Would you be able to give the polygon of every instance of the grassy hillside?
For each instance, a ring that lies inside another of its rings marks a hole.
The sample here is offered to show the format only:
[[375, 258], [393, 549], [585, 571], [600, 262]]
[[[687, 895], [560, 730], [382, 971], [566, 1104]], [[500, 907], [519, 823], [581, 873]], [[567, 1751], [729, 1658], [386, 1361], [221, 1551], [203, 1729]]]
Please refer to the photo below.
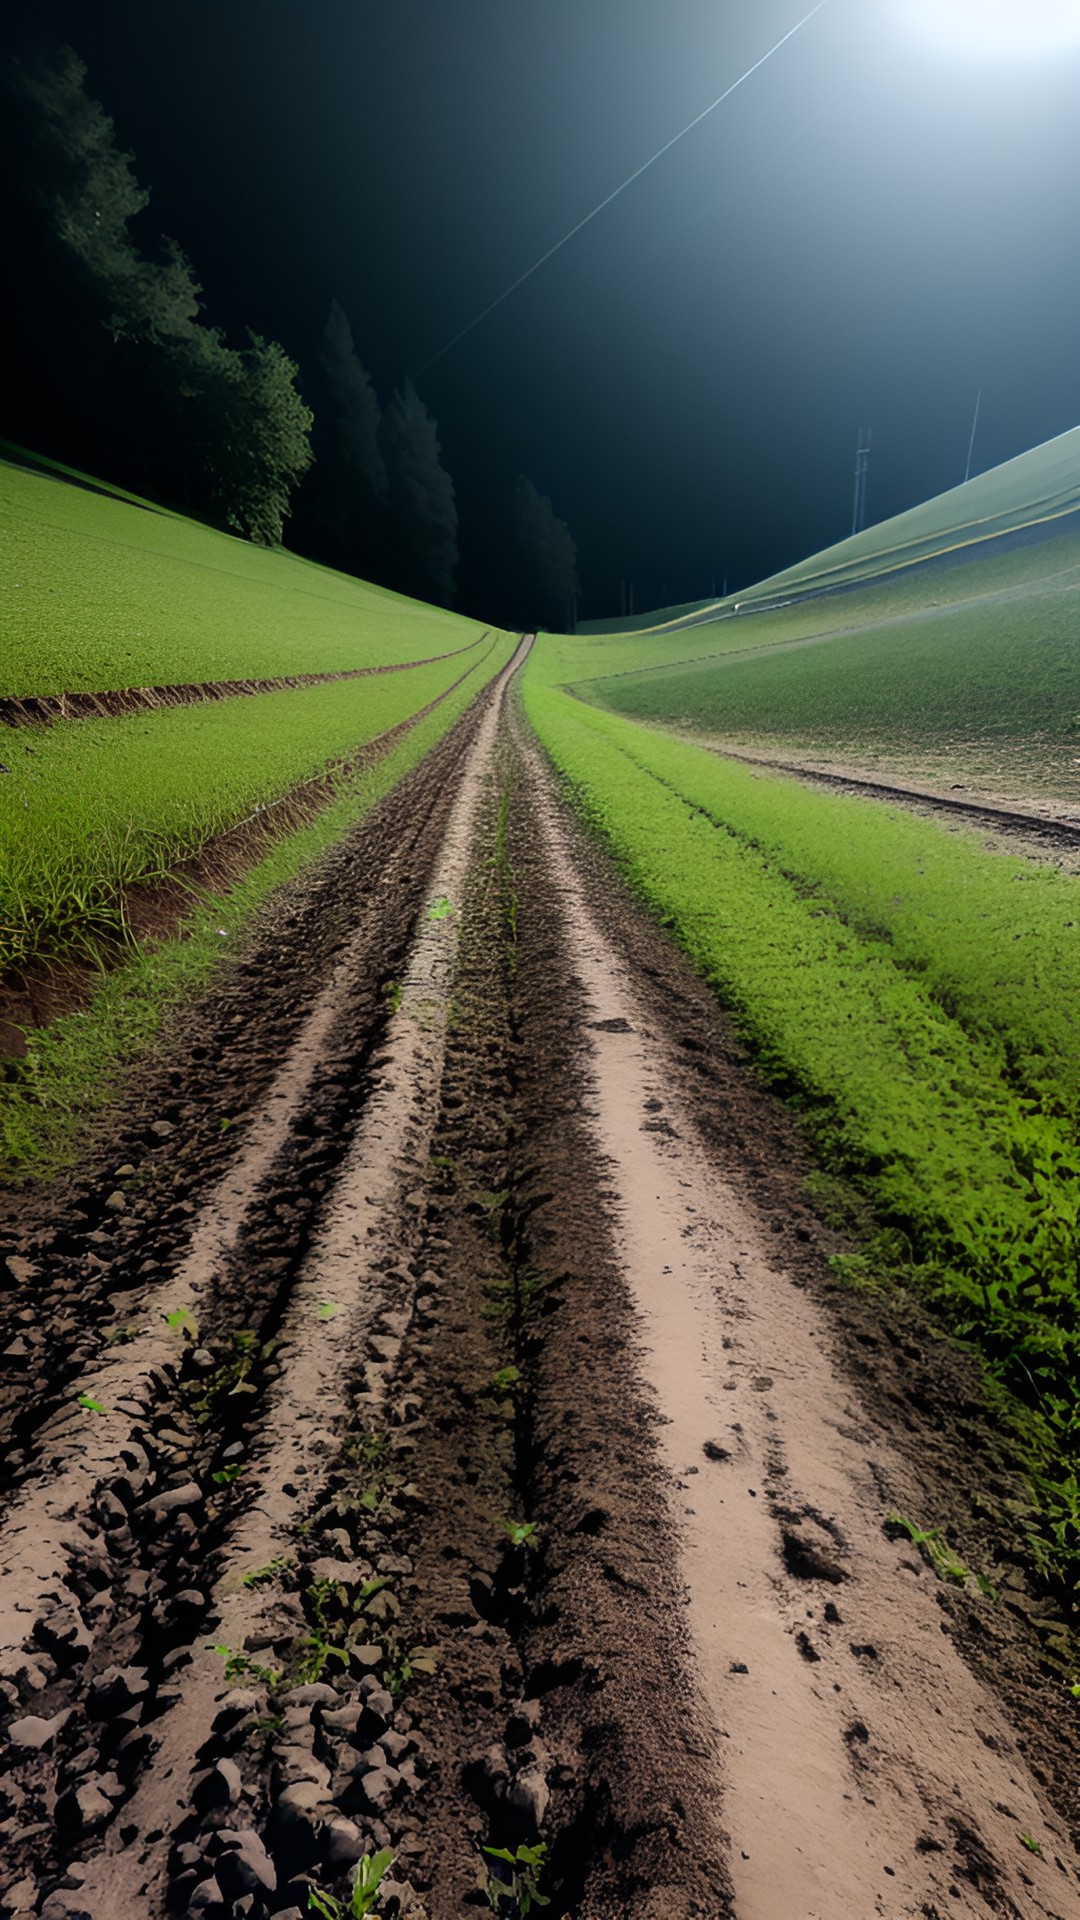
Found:
[[942, 768], [1006, 794], [1040, 793], [1080, 800], [1080, 533], [978, 564], [980, 596], [948, 605], [946, 587], [971, 583], [972, 566], [937, 582], [938, 603], [918, 605], [916, 579], [844, 595], [845, 630], [828, 631], [828, 602], [815, 601], [743, 622], [701, 627], [679, 637], [679, 651], [699, 657], [657, 666], [658, 638], [612, 644], [606, 660], [587, 642], [575, 662], [563, 651], [562, 664], [587, 698], [632, 716], [773, 750], [865, 764], [878, 757], [929, 773]]
[[[222, 945], [273, 887], [347, 829], [434, 744], [511, 655], [515, 640], [447, 613], [116, 495], [10, 466], [0, 468], [6, 637], [0, 692], [16, 695], [281, 676], [413, 662], [408, 671], [127, 714], [6, 727], [0, 747], [0, 996], [9, 1026], [25, 1022], [21, 985], [26, 969], [96, 967], [72, 985], [80, 1010], [45, 1029], [23, 1028], [24, 1053], [6, 1063], [0, 1102], [0, 1154], [10, 1170], [48, 1170], [90, 1108], [105, 1097], [119, 1066], [149, 1042], [165, 1009], [209, 976]], [[219, 835], [314, 781], [307, 822], [268, 851], [276, 814], [247, 856], [255, 864], [223, 894], [204, 900], [193, 890], [185, 938], [140, 952], [129, 931], [130, 889], [159, 880]], [[410, 731], [357, 763], [357, 750], [409, 720]]]
[[281, 550], [266, 550], [191, 520], [11, 466], [0, 465], [0, 592], [6, 612], [5, 644], [0, 662], [0, 697], [345, 670], [433, 657], [478, 641], [484, 629], [470, 620], [324, 568]]
[[909, 510], [873, 526], [722, 600], [696, 602], [639, 614], [630, 619], [582, 622], [582, 634], [671, 631], [682, 625], [785, 601], [795, 594], [828, 592], [903, 572], [930, 560], [977, 557], [1005, 535], [1050, 528], [1080, 512], [1080, 428], [1076, 428]]

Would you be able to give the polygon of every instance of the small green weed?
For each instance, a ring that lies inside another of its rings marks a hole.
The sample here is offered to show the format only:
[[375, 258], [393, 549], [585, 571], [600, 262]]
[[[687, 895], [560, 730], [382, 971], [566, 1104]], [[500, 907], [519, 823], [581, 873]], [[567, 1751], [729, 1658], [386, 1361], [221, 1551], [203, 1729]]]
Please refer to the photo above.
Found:
[[546, 1861], [547, 1845], [541, 1842], [533, 1846], [521, 1845], [513, 1852], [506, 1848], [483, 1846], [484, 1855], [509, 1869], [509, 1880], [498, 1877], [489, 1869], [487, 1873], [485, 1892], [491, 1911], [500, 1916], [514, 1915], [516, 1920], [526, 1920], [533, 1908], [542, 1908], [550, 1905], [550, 1898], [539, 1891], [539, 1883]]
[[1041, 1857], [1042, 1851], [1041, 1844], [1033, 1838], [1030, 1832], [1024, 1831], [1020, 1836], [1022, 1843], [1027, 1850], [1034, 1855]]
[[497, 1371], [492, 1377], [491, 1384], [496, 1393], [501, 1395], [512, 1392], [520, 1386], [522, 1379], [521, 1369], [513, 1365], [507, 1365]]
[[437, 1670], [442, 1651], [436, 1646], [421, 1646], [405, 1649], [395, 1634], [387, 1636], [386, 1647], [387, 1663], [383, 1671], [383, 1682], [394, 1701], [402, 1698], [412, 1680], [418, 1676], [432, 1676]]
[[241, 1651], [232, 1649], [224, 1644], [208, 1643], [212, 1651], [224, 1660], [225, 1666], [225, 1678], [227, 1682], [250, 1678], [272, 1690], [278, 1686], [283, 1677], [283, 1669], [264, 1666]]
[[921, 1555], [933, 1569], [940, 1579], [964, 1587], [973, 1576], [980, 1592], [987, 1598], [997, 1599], [997, 1590], [987, 1577], [981, 1574], [972, 1575], [970, 1571], [950, 1549], [937, 1528], [922, 1529], [902, 1515], [891, 1512], [885, 1517], [885, 1526], [892, 1536], [905, 1535], [919, 1550]]
[[251, 1571], [242, 1577], [241, 1585], [249, 1589], [256, 1589], [273, 1583], [280, 1579], [281, 1575], [292, 1568], [295, 1562], [289, 1554], [282, 1554], [275, 1557], [267, 1564]]
[[364, 1920], [368, 1916], [377, 1912], [381, 1884], [394, 1859], [393, 1850], [384, 1849], [372, 1855], [366, 1855], [358, 1862], [350, 1896], [347, 1903], [331, 1892], [312, 1886], [309, 1891], [308, 1911], [317, 1914], [321, 1920]]
[[101, 1414], [105, 1413], [106, 1409], [103, 1404], [88, 1393], [84, 1392], [78, 1396], [78, 1405], [85, 1410]]
[[499, 1523], [502, 1530], [506, 1535], [512, 1546], [529, 1550], [536, 1545], [539, 1531], [537, 1523], [514, 1521], [503, 1517]]
[[254, 1394], [257, 1390], [248, 1377], [258, 1364], [271, 1358], [278, 1344], [276, 1339], [259, 1345], [257, 1332], [237, 1329], [232, 1336], [232, 1351], [209, 1376], [192, 1383], [192, 1411], [201, 1425], [208, 1424], [214, 1415], [218, 1402], [225, 1397]]
[[444, 895], [438, 895], [428, 907], [427, 917], [428, 921], [439, 921], [450, 917], [455, 910], [450, 900]]
[[179, 1332], [183, 1339], [197, 1346], [199, 1339], [199, 1324], [196, 1318], [188, 1308], [182, 1307], [164, 1315], [165, 1322], [171, 1331]]
[[237, 1462], [232, 1462], [221, 1468], [214, 1471], [211, 1477], [215, 1484], [226, 1486], [234, 1484], [247, 1470], [244, 1464]]

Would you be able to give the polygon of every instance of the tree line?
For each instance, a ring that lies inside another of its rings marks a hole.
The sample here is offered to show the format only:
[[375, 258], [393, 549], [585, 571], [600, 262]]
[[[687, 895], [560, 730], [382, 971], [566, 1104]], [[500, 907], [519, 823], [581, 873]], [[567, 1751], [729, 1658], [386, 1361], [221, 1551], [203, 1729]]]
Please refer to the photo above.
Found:
[[[144, 235], [148, 193], [137, 178], [133, 156], [119, 148], [112, 119], [86, 89], [86, 68], [69, 48], [58, 54], [6, 65], [3, 90], [2, 156], [9, 187], [2, 214], [4, 258], [16, 266], [1, 352], [7, 372], [6, 432], [33, 445], [44, 436], [48, 451], [166, 500], [259, 543], [280, 543], [289, 520], [289, 544], [321, 561], [448, 607], [456, 600], [461, 553], [458, 500], [432, 417], [409, 379], [381, 401], [356, 349], [349, 319], [336, 300], [332, 303], [315, 364], [302, 370], [278, 343], [250, 331], [239, 346], [208, 320], [195, 268], [174, 240]], [[521, 475], [507, 505], [514, 559], [502, 617], [559, 627], [572, 623], [578, 586], [575, 543], [547, 497]]]

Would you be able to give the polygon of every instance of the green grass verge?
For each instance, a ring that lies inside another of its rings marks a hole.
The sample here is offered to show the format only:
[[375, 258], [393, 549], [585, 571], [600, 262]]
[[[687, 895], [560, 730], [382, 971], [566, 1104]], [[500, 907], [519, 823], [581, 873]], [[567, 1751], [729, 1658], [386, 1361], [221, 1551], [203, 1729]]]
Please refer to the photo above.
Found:
[[[528, 714], [583, 814], [602, 835], [631, 883], [678, 938], [747, 1034], [764, 1069], [801, 1109], [817, 1155], [869, 1201], [881, 1232], [872, 1259], [914, 1272], [960, 1334], [977, 1342], [1004, 1384], [1029, 1402], [1049, 1451], [1043, 1486], [1044, 1545], [1062, 1567], [1080, 1552], [1078, 1238], [1075, 1199], [1080, 1163], [1074, 1120], [1078, 1059], [1073, 1015], [1054, 1006], [1076, 972], [1064, 922], [1080, 923], [1080, 881], [1027, 876], [926, 824], [868, 807], [856, 832], [852, 807], [774, 778], [745, 776], [702, 749], [589, 707], [543, 684], [543, 667], [530, 664], [524, 687]], [[1000, 947], [1017, 939], [1033, 954], [1048, 940], [1046, 969], [1030, 974]]]
[[276, 677], [398, 663], [452, 651], [480, 638], [478, 623], [316, 565], [284, 550], [260, 548], [180, 515], [147, 510], [127, 499], [97, 494], [41, 474], [0, 465], [0, 589], [6, 612], [5, 644], [0, 665], [0, 696], [13, 697], [215, 680]]
[[107, 719], [72, 720], [13, 732], [4, 746], [11, 772], [0, 781], [0, 840], [5, 852], [0, 878], [0, 969], [23, 964], [39, 955], [76, 947], [92, 952], [99, 941], [123, 935], [123, 892], [135, 883], [153, 879], [221, 832], [427, 704], [467, 671], [472, 692], [505, 656], [507, 642], [493, 638], [464, 659], [447, 660], [398, 674]]
[[[196, 905], [182, 937], [148, 950], [133, 948], [120, 964], [103, 975], [87, 1008], [28, 1033], [26, 1058], [9, 1064], [0, 1091], [0, 1173], [12, 1183], [45, 1178], [72, 1161], [88, 1121], [115, 1096], [123, 1073], [146, 1055], [167, 1022], [198, 991], [207, 987], [240, 945], [248, 922], [270, 895], [344, 835], [436, 744], [475, 696], [482, 679], [475, 675], [406, 735], [385, 756], [344, 784], [341, 793], [312, 823], [284, 838], [226, 893]], [[514, 642], [504, 641], [488, 664], [486, 679], [509, 659]]]

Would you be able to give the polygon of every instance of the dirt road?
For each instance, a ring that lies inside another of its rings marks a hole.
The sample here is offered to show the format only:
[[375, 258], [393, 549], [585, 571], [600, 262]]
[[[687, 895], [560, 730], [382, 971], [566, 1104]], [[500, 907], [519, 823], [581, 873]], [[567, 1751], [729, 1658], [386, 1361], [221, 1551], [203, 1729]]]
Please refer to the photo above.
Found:
[[546, 1846], [540, 1883], [555, 1915], [864, 1920], [876, 1915], [1080, 1917], [1068, 1701], [1044, 1666], [1049, 1620], [1014, 1563], [1004, 1604], [943, 1584], [910, 1544], [887, 1536], [885, 1514], [970, 1521], [969, 1539], [1008, 1548], [1012, 1466], [1001, 1438], [981, 1425], [968, 1374], [919, 1324], [836, 1289], [791, 1119], [755, 1081], [710, 997], [573, 827], [514, 709], [513, 667], [438, 749], [335, 853], [266, 912], [234, 970], [140, 1078], [68, 1181], [6, 1205], [8, 1284], [0, 1304], [7, 1490], [0, 1526], [0, 1914], [119, 1920], [302, 1913], [312, 1886], [344, 1898], [349, 1866], [378, 1846], [394, 1850], [382, 1911], [446, 1920], [472, 1910], [524, 1911], [484, 1846]]

